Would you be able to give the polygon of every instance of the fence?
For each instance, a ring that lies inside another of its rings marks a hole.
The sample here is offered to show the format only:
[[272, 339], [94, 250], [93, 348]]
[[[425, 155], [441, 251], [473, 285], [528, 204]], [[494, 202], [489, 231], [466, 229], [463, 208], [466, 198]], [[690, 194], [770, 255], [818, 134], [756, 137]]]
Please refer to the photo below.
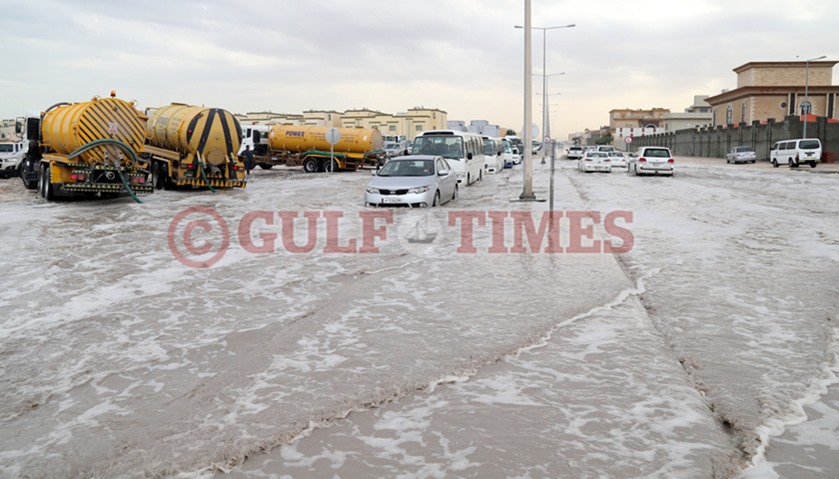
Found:
[[[714, 157], [723, 158], [730, 149], [737, 146], [750, 146], [756, 151], [758, 160], [768, 161], [770, 149], [775, 142], [788, 139], [802, 138], [804, 125], [801, 116], [787, 116], [780, 123], [771, 118], [764, 123], [756, 121], [749, 125], [743, 123], [728, 127], [722, 126], [680, 130], [673, 132], [634, 137], [631, 149], [643, 146], [664, 146], [670, 148], [675, 156]], [[823, 162], [835, 162], [839, 151], [839, 122], [822, 117], [816, 117], [807, 123], [807, 138], [820, 138], [823, 148]]]

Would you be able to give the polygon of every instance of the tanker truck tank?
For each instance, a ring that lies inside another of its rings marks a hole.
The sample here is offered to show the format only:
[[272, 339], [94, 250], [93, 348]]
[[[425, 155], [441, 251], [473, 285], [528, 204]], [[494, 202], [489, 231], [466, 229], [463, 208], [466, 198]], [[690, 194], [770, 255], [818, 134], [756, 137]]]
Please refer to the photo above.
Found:
[[[301, 164], [306, 172], [344, 170], [355, 170], [367, 160], [384, 154], [382, 148], [382, 136], [379, 130], [375, 128], [334, 128], [314, 126], [273, 125], [269, 134], [269, 148], [273, 154], [285, 159], [289, 167]], [[327, 140], [327, 133], [331, 130], [337, 130], [340, 136], [339, 140], [333, 145]]]
[[146, 180], [148, 174], [147, 163], [138, 156], [143, 149], [146, 137], [146, 117], [136, 109], [135, 103], [116, 98], [116, 92], [111, 92], [111, 98], [96, 97], [86, 102], [55, 104], [39, 116], [21, 119], [23, 139], [38, 147], [30, 147], [21, 163], [21, 176], [27, 189], [38, 189], [43, 198], [50, 201], [57, 197], [86, 195], [112, 197], [127, 193], [140, 203], [136, 194], [153, 192]]
[[170, 188], [179, 186], [228, 188], [245, 186], [244, 167], [237, 155], [242, 140], [240, 123], [231, 113], [223, 109], [173, 103], [150, 111], [147, 126], [149, 141], [145, 151], [151, 161], [152, 182], [156, 188]]

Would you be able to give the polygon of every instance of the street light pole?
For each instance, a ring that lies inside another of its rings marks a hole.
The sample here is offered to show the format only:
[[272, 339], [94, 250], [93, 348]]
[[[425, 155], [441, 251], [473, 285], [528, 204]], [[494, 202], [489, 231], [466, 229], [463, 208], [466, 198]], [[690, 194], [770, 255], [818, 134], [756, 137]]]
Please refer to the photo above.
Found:
[[520, 200], [529, 201], [535, 200], [535, 196], [533, 192], [533, 174], [531, 137], [532, 113], [532, 96], [531, 92], [532, 84], [532, 65], [531, 42], [531, 0], [525, 0], [525, 23], [524, 27], [525, 33], [524, 51], [525, 58], [524, 107], [523, 156], [524, 166], [523, 170], [524, 180], [523, 190], [520, 196]]
[[807, 139], [807, 130], [808, 118], [809, 114], [812, 110], [808, 95], [809, 75], [809, 62], [814, 61], [820, 60], [826, 58], [826, 55], [824, 55], [819, 57], [811, 59], [806, 60], [805, 65], [805, 97], [804, 102], [806, 110], [804, 112], [804, 117], [803, 138]]

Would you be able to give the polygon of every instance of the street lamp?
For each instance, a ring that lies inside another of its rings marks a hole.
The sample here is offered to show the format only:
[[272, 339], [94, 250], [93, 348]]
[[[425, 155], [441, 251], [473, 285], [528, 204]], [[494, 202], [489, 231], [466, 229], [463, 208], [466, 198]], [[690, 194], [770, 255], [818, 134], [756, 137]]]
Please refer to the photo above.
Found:
[[[524, 140], [525, 152], [524, 159], [525, 165], [524, 172], [525, 182], [524, 189], [520, 197], [523, 200], [534, 200], [535, 196], [532, 191], [532, 143], [530, 131], [530, 126], [532, 123], [532, 110], [531, 112], [532, 101], [529, 97], [530, 93], [532, 78], [532, 74], [531, 65], [532, 61], [531, 54], [531, 30], [538, 29], [543, 31], [543, 69], [544, 83], [546, 82], [545, 70], [546, 56], [546, 30], [552, 29], [567, 28], [574, 27], [576, 24], [571, 24], [562, 26], [546, 27], [532, 27], [530, 23], [531, 19], [531, 4], [530, 0], [525, 0], [525, 26], [515, 25], [514, 28], [521, 28], [525, 30], [525, 123]], [[543, 83], [543, 92], [547, 89]], [[543, 119], [544, 117], [544, 107], [543, 105]]]
[[[546, 31], [549, 30], [565, 28], [571, 28], [577, 26], [574, 24], [567, 24], [569, 25], [545, 27], [530, 27], [530, 29], [537, 30], [542, 30], [543, 34], [543, 66], [542, 70], [543, 82], [543, 93], [547, 91], [547, 76], [553, 76], [564, 75], [564, 72], [551, 75], [546, 75]], [[543, 105], [542, 119], [543, 141], [546, 134], [545, 125], [547, 121], [547, 111], [545, 106]], [[525, 28], [520, 25], [516, 25], [515, 28]]]
[[805, 65], [805, 99], [802, 105], [802, 114], [804, 115], [804, 119], [803, 138], [807, 139], [807, 132], [808, 116], [811, 111], [811, 105], [809, 99], [808, 93], [809, 77], [809, 62], [814, 61], [820, 60], [826, 58], [826, 55], [824, 55], [819, 57], [811, 59], [806, 60]]
[[[547, 83], [545, 80], [543, 83], [543, 94], [542, 92], [543, 99], [542, 103], [543, 109], [542, 132], [542, 144], [544, 145], [546, 139], [549, 135], [548, 120], [547, 95], [548, 97], [547, 88]], [[549, 75], [542, 74], [546, 81], [548, 76], [555, 76], [564, 75], [565, 72]], [[545, 164], [545, 155], [543, 151], [541, 164]], [[559, 93], [555, 94], [559, 96]]]

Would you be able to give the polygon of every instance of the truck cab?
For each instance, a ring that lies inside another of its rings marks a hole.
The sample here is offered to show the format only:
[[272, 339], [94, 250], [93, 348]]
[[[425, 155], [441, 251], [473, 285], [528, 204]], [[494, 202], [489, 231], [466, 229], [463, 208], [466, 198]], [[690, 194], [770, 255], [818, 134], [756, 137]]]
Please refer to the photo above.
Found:
[[35, 189], [38, 181], [39, 165], [41, 154], [38, 147], [40, 138], [40, 116], [17, 117], [15, 124], [15, 133], [22, 145], [22, 155], [17, 170], [26, 189]]

